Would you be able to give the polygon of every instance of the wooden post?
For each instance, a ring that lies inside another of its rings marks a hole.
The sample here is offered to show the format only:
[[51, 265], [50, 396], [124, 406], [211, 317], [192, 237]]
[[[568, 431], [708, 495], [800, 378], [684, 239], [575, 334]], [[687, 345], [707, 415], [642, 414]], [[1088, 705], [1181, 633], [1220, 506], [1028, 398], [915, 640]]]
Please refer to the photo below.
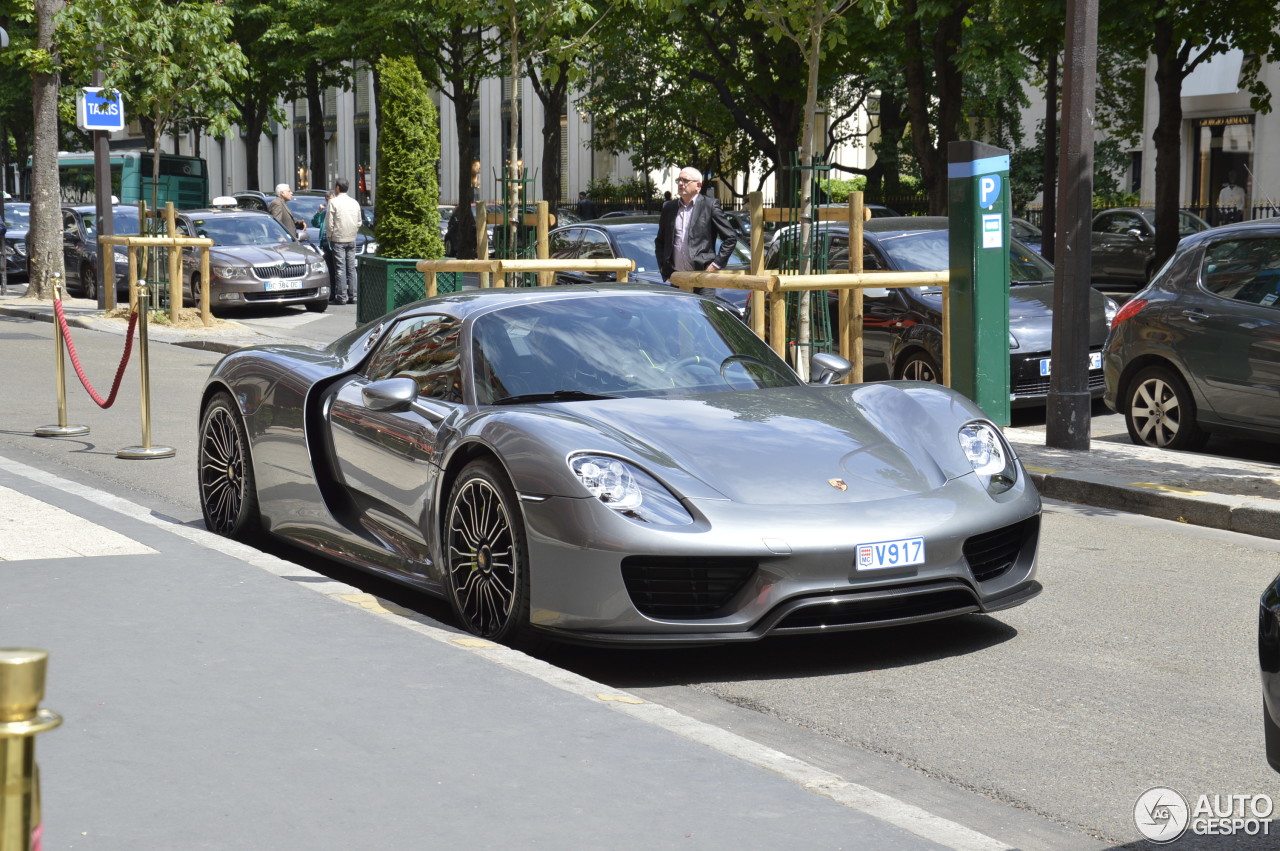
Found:
[[[170, 320], [176, 326], [179, 320], [180, 311], [183, 304], [181, 263], [182, 255], [182, 249], [175, 245], [167, 249], [169, 281]], [[172, 239], [177, 236], [175, 207], [173, 202], [166, 202], [165, 215], [166, 235]]]
[[787, 360], [786, 341], [786, 292], [778, 290], [770, 291], [768, 296], [770, 324], [769, 344], [780, 357]]
[[[476, 200], [476, 229], [477, 260], [489, 260], [488, 231], [488, 217], [487, 202]], [[489, 272], [479, 272], [478, 284], [481, 289], [491, 287]]]
[[[549, 203], [545, 200], [538, 200], [536, 204], [536, 258], [543, 260], [549, 259]], [[553, 272], [538, 272], [538, 285], [543, 287], [553, 285], [555, 278]]]
[[[864, 310], [864, 290], [860, 287], [852, 290], [841, 290], [840, 353], [854, 365], [846, 381], [852, 383], [861, 383], [864, 379], [864, 343], [863, 332]], [[865, 210], [862, 191], [853, 191], [850, 197], [848, 232], [849, 236], [849, 272], [860, 275], [864, 270], [863, 227], [865, 220]]]
[[[763, 275], [764, 259], [764, 232], [763, 193], [757, 191], [749, 194], [750, 226], [750, 254], [751, 258], [750, 273], [754, 275]], [[752, 330], [761, 338], [765, 339], [765, 312], [766, 297], [764, 291], [752, 291], [750, 295], [750, 321]]]
[[207, 245], [199, 248], [200, 266], [199, 272], [200, 278], [200, 302], [199, 307], [203, 324], [207, 326], [211, 324], [211, 315], [210, 266], [210, 249]]

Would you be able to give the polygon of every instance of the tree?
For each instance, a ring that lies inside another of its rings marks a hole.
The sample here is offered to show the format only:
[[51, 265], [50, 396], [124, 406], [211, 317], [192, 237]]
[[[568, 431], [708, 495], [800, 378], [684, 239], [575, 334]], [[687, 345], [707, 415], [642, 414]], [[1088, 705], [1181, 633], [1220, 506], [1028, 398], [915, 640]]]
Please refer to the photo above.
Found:
[[391, 258], [437, 258], [443, 255], [443, 246], [439, 235], [438, 188], [436, 173], [439, 158], [438, 113], [428, 94], [425, 83], [412, 59], [382, 57], [377, 66], [382, 92], [379, 104], [381, 134], [378, 155], [379, 188], [376, 199], [376, 220], [380, 255]]
[[182, 121], [199, 118], [213, 133], [226, 133], [236, 115], [230, 100], [232, 82], [245, 76], [245, 57], [239, 46], [230, 40], [231, 24], [230, 10], [218, 0], [187, 0], [175, 3], [164, 0], [83, 0], [67, 7], [59, 19], [59, 42], [70, 69], [85, 77], [92, 68], [102, 66], [104, 88], [128, 93], [126, 104], [143, 120], [148, 146], [153, 152], [153, 208], [157, 199], [160, 166], [159, 145], [165, 133]]
[[37, 35], [35, 47], [24, 55], [24, 65], [32, 72], [34, 117], [31, 209], [32, 213], [29, 231], [30, 262], [29, 294], [40, 299], [49, 299], [53, 296], [51, 275], [63, 273], [63, 253], [61, 233], [60, 199], [57, 154], [57, 113], [60, 84], [59, 60], [54, 41], [55, 16], [63, 9], [62, 0], [35, 0]]

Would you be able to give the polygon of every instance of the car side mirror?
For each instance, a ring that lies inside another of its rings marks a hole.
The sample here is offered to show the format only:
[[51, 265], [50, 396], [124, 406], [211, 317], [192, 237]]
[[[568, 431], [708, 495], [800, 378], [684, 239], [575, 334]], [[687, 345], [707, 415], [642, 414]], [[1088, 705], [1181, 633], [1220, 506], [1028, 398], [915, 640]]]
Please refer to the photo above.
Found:
[[840, 356], [832, 353], [820, 352], [811, 356], [810, 367], [811, 384], [828, 385], [843, 380], [852, 370], [851, 362]]
[[1136, 228], [1132, 228], [1124, 232], [1128, 235], [1140, 240], [1144, 239], [1144, 234], [1140, 230]]
[[417, 398], [419, 393], [418, 383], [413, 379], [406, 377], [394, 377], [370, 383], [362, 389], [362, 399], [365, 406], [374, 411], [394, 413], [406, 412]]

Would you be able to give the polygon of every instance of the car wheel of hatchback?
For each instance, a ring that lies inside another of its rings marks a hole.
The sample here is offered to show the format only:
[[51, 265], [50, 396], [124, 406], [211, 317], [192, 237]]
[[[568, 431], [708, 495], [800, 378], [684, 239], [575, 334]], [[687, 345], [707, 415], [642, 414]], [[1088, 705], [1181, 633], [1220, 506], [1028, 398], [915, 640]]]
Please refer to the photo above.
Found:
[[904, 380], [923, 381], [933, 383], [941, 383], [941, 372], [931, 357], [924, 353], [917, 351], [908, 356], [898, 369], [898, 380]]
[[1142, 370], [1132, 381], [1125, 410], [1126, 426], [1134, 444], [1179, 450], [1192, 450], [1202, 447], [1208, 436], [1196, 421], [1196, 407], [1189, 388], [1181, 376], [1165, 366], [1152, 366]]

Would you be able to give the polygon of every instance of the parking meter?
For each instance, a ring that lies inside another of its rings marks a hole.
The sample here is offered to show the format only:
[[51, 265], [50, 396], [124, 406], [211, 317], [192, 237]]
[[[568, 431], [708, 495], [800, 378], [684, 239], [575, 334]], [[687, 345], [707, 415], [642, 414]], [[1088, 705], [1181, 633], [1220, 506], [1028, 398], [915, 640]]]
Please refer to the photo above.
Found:
[[978, 404], [996, 425], [1005, 426], [1010, 423], [1010, 332], [1009, 328], [1010, 232], [1009, 151], [976, 141], [956, 141], [948, 144], [948, 181], [951, 320], [949, 326], [952, 386]]

